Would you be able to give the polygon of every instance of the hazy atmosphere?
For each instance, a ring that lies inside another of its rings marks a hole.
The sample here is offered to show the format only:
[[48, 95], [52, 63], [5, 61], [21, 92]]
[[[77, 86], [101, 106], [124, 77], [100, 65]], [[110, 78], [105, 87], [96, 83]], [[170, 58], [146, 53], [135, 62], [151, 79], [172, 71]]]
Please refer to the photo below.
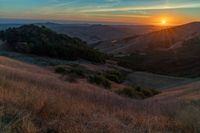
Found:
[[47, 20], [56, 20], [90, 22], [95, 22], [102, 23], [102, 22], [130, 24], [159, 24], [162, 19], [167, 19], [169, 25], [175, 25], [200, 20], [200, 1], [196, 0], [33, 0], [0, 0], [0, 18], [28, 19]]
[[0, 0], [0, 133], [200, 133], [200, 0]]

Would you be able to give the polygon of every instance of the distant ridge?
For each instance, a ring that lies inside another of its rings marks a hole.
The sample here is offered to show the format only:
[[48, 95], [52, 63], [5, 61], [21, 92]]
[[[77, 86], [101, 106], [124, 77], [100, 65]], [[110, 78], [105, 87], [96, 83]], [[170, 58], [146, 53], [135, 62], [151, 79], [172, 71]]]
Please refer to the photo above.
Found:
[[193, 22], [186, 24], [169, 28], [144, 34], [145, 35], [134, 36], [122, 39], [119, 39], [114, 42], [108, 41], [103, 42], [96, 45], [96, 48], [102, 51], [103, 52], [116, 54], [121, 53], [128, 53], [130, 54], [136, 52], [140, 52], [144, 53], [147, 50], [166, 50], [170, 48], [174, 48], [181, 47], [182, 43], [192, 38], [196, 37], [200, 35], [200, 22]]

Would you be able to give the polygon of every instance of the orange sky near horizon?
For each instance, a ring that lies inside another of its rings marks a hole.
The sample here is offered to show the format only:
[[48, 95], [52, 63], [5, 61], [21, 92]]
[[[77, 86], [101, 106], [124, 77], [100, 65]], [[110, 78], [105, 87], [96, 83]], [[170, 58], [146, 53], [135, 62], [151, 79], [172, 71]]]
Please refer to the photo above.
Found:
[[[100, 23], [123, 24], [127, 24], [150, 25], [162, 25], [170, 26], [173, 25], [178, 25], [195, 21], [200, 21], [200, 1], [196, 0], [134, 0], [75, 0], [0, 0], [0, 18], [30, 19], [43, 20], [60, 20], [69, 21], [90, 22]], [[164, 25], [162, 24], [163, 19], [167, 22]]]

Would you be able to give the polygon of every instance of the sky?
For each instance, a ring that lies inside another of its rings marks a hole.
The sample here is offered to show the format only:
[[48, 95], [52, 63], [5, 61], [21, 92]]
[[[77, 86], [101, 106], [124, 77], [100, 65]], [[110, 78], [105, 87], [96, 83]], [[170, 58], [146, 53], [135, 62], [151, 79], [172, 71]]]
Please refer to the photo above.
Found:
[[56, 20], [71, 21], [84, 22], [107, 23], [133, 24], [163, 24], [174, 25], [186, 23], [194, 21], [200, 21], [200, 0], [0, 0], [0, 19], [20, 19], [27, 20], [25, 19], [37, 20]]

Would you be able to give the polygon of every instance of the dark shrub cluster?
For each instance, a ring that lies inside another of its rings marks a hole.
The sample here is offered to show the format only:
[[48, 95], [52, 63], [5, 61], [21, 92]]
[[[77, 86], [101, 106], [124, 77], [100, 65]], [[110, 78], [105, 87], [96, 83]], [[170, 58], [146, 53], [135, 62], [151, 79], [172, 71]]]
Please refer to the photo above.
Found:
[[55, 67], [54, 71], [57, 73], [64, 75], [62, 76], [67, 76], [65, 80], [69, 81], [70, 82], [74, 82], [78, 80], [76, 79], [85, 78], [86, 74], [86, 70], [85, 69], [78, 66], [74, 67], [76, 66], [69, 67], [71, 68], [66, 68], [62, 66], [57, 66], [59, 67]]
[[25, 25], [18, 28], [10, 28], [7, 30], [0, 33], [0, 38], [5, 41], [7, 42], [6, 45], [9, 49], [14, 51], [23, 53], [34, 54], [40, 56], [46, 56], [54, 58], [64, 59], [69, 60], [73, 60], [80, 59], [80, 58], [94, 62], [101, 62], [99, 63], [105, 62], [105, 55], [92, 48], [91, 48], [84, 42], [77, 38], [72, 38], [66, 35], [62, 34], [58, 34], [55, 32], [43, 26], [44, 27], [40, 27], [33, 25]]
[[107, 80], [104, 76], [100, 75], [92, 75], [88, 77], [88, 81], [91, 83], [96, 84], [102, 86], [107, 89], [110, 89], [111, 88], [111, 84], [108, 79]]
[[108, 71], [104, 72], [104, 76], [108, 79], [117, 83], [121, 83], [125, 80], [125, 76], [121, 73], [119, 71], [113, 70], [112, 71]]
[[84, 69], [82, 68], [80, 68], [76, 67], [76, 68], [69, 69], [71, 70], [67, 73], [77, 75], [79, 77], [85, 77], [85, 73], [86, 73]]
[[66, 74], [66, 71], [64, 67], [58, 66], [60, 67], [56, 67], [55, 70], [55, 72], [61, 74]]
[[117, 91], [118, 94], [124, 96], [132, 98], [141, 99], [142, 99], [146, 98], [151, 97], [160, 93], [158, 90], [152, 89], [144, 89], [139, 87], [133, 88], [135, 87], [127, 87], [129, 88], [125, 88], [121, 90]]

